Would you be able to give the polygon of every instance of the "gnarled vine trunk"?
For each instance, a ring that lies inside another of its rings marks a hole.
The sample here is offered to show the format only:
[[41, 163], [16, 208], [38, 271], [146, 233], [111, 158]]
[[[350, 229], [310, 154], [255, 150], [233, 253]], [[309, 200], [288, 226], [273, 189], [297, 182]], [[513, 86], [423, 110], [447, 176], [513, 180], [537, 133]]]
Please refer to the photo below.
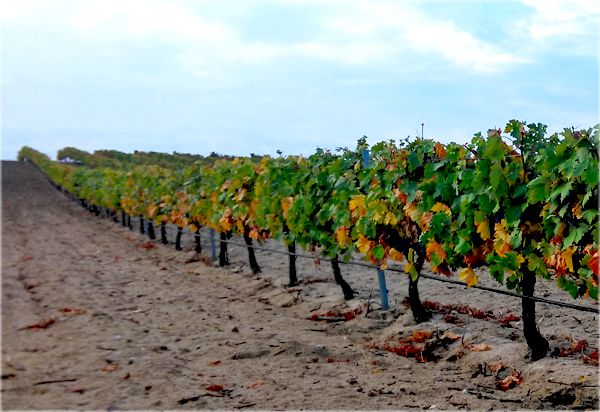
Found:
[[289, 259], [289, 282], [288, 286], [291, 287], [297, 286], [300, 283], [298, 283], [296, 267], [296, 255], [295, 257], [296, 249], [296, 245], [294, 240], [288, 245]]
[[249, 234], [250, 233], [250, 229], [248, 226], [244, 225], [243, 237], [247, 247], [249, 259], [249, 263], [252, 271], [255, 275], [261, 272], [261, 269], [257, 262], [252, 244], [253, 244], [252, 240]]
[[161, 243], [163, 244], [167, 244], [169, 243], [166, 235], [166, 224], [165, 222], [161, 222], [161, 226], [160, 230], [161, 236]]
[[[549, 349], [549, 343], [540, 333], [536, 323], [535, 301], [527, 298], [522, 298], [522, 308], [523, 330], [526, 341], [531, 353], [531, 359], [534, 361], [544, 358], [546, 356]], [[521, 282], [522, 294], [529, 297], [533, 296], [536, 280], [536, 276], [534, 272], [525, 269]]]
[[177, 230], [175, 245], [175, 250], [180, 251], [182, 250], [181, 244], [182, 228], [183, 227], [179, 226], [178, 225]]
[[348, 300], [353, 299], [356, 292], [352, 289], [348, 283], [344, 280], [341, 274], [341, 270], [340, 270], [338, 257], [337, 254], [331, 262], [332, 267], [334, 274], [334, 278], [336, 282], [342, 289], [345, 299]]
[[220, 243], [219, 262], [220, 266], [224, 266], [229, 265], [228, 253], [227, 248], [227, 243], [226, 241], [228, 237], [226, 232], [220, 232]]
[[143, 216], [141, 215], [140, 214], [139, 221], [139, 229], [141, 234], [145, 234], [145, 227], [144, 220], [145, 220]]
[[154, 240], [156, 239], [153, 222], [150, 220], [148, 220], [148, 235], [150, 239]]
[[201, 254], [202, 248], [200, 234], [200, 227], [198, 223], [196, 221], [195, 242], [195, 252], [199, 254], [200, 252]]

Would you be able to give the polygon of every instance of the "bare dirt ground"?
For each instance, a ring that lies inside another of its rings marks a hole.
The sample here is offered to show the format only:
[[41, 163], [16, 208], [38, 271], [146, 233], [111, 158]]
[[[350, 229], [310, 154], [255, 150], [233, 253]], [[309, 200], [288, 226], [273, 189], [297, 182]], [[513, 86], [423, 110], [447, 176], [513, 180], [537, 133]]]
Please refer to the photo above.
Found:
[[[520, 312], [520, 300], [422, 279], [420, 285], [422, 299], [443, 303], [462, 304], [489, 312], [494, 319], [479, 319], [464, 313], [436, 313], [431, 321], [416, 326], [403, 302], [408, 285], [404, 275], [387, 273], [392, 311], [377, 310], [376, 273], [364, 268], [343, 266], [343, 275], [361, 295], [346, 304], [327, 264], [316, 265], [312, 260], [298, 260], [299, 274], [305, 281], [295, 289], [287, 289], [287, 257], [270, 253], [256, 254], [263, 271], [258, 279], [250, 273], [244, 248], [230, 247], [231, 266], [223, 270], [210, 264], [205, 250], [199, 257], [192, 251], [193, 239], [188, 237], [181, 253], [108, 220], [91, 215], [56, 190], [28, 163], [2, 162], [2, 409], [69, 409], [100, 410], [135, 409], [398, 409], [598, 409], [598, 366], [581, 360], [598, 346], [598, 317], [593, 314], [538, 303], [538, 322], [542, 333], [550, 342], [551, 348], [568, 356], [546, 358], [536, 362], [526, 359], [527, 349], [518, 320], [501, 327], [498, 319]], [[427, 345], [431, 351], [404, 358], [383, 348]], [[350, 321], [314, 321], [309, 317], [323, 318], [328, 311], [343, 313], [354, 309], [358, 316]], [[538, 294], [554, 299], [572, 300], [549, 283], [538, 286]], [[585, 339], [589, 346], [570, 355], [568, 349]], [[513, 380], [514, 387], [505, 391], [498, 387]], [[269, 246], [283, 248], [272, 241]]]

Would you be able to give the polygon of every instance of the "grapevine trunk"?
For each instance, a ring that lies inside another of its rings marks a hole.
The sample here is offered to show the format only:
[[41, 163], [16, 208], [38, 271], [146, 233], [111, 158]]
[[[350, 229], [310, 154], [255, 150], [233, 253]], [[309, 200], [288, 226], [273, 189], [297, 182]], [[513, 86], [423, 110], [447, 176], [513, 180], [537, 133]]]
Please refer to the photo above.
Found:
[[153, 225], [152, 221], [148, 221], [148, 235], [151, 240], [155, 240], [156, 238], [154, 229], [154, 225]]
[[181, 245], [182, 227], [178, 225], [177, 230], [175, 246], [175, 250], [180, 251], [182, 250]]
[[296, 268], [296, 255], [295, 257], [296, 249], [296, 245], [294, 240], [288, 246], [288, 252], [290, 253], [289, 258], [289, 287], [293, 287], [298, 285], [297, 273]]
[[169, 243], [167, 238], [166, 235], [166, 224], [165, 222], [161, 222], [161, 226], [160, 230], [161, 236], [161, 243], [163, 244], [167, 244]]
[[224, 266], [229, 265], [228, 253], [227, 248], [227, 233], [223, 232], [220, 232], [220, 245], [219, 262], [220, 266]]
[[[523, 330], [526, 341], [531, 353], [531, 359], [534, 361], [544, 358], [546, 356], [549, 349], [549, 343], [540, 333], [536, 323], [535, 301], [527, 298], [522, 298], [522, 308]], [[533, 297], [536, 280], [536, 276], [534, 272], [525, 269], [521, 282], [522, 294], [527, 297]]]
[[340, 271], [338, 256], [336, 256], [331, 262], [332, 267], [334, 274], [334, 278], [336, 282], [342, 289], [345, 299], [348, 300], [353, 299], [355, 292], [350, 286], [343, 278], [341, 274], [341, 269]]
[[200, 228], [198, 224], [196, 222], [196, 226], [197, 228], [195, 232], [195, 250], [197, 254], [201, 253], [202, 249], [201, 243], [200, 232]]
[[248, 250], [249, 262], [252, 272], [256, 275], [261, 272], [260, 266], [258, 265], [252, 245], [253, 244], [252, 240], [249, 235], [250, 229], [248, 226], [244, 225], [244, 231], [243, 236]]

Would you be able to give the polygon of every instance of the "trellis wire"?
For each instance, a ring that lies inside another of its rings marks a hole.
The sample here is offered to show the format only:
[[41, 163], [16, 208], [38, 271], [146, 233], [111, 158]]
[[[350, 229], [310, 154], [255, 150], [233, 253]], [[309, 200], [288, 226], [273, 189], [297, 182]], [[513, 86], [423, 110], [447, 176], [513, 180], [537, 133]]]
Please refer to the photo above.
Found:
[[[597, 307], [590, 307], [568, 303], [553, 300], [534, 296], [525, 296], [518, 293], [491, 287], [474, 285], [469, 288], [482, 290], [489, 292], [548, 304], [596, 314], [600, 314], [600, 309]], [[268, 248], [260, 246], [250, 246], [255, 250], [262, 252], [267, 252], [310, 259], [317, 259], [328, 262], [332, 262], [335, 260], [330, 258], [300, 253], [295, 253]], [[436, 281], [458, 285], [469, 289], [466, 283], [452, 279], [437, 276], [423, 273], [418, 276]], [[380, 271], [380, 267], [365, 262], [349, 261], [338, 261], [338, 263], [363, 267]], [[218, 241], [241, 247], [247, 247], [250, 245], [233, 241], [227, 239]], [[59, 187], [53, 182], [46, 175], [34, 162], [29, 161], [54, 187]], [[214, 236], [213, 238], [198, 234], [185, 231], [186, 234], [203, 239], [215, 241]], [[393, 268], [387, 268], [388, 271], [400, 273], [406, 273], [402, 270]], [[66, 195], [66, 190], [64, 189], [60, 192]], [[131, 217], [133, 220], [137, 217]]]

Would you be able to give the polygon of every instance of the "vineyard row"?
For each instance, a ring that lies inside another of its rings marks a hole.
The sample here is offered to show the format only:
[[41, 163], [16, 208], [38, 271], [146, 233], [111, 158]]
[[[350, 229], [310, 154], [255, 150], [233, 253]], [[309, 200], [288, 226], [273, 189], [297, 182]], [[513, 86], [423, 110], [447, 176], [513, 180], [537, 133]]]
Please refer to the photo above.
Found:
[[[197, 232], [202, 225], [218, 232], [224, 242], [234, 234], [243, 236], [248, 249], [251, 269], [257, 274], [260, 270], [253, 249], [253, 242], [273, 237], [284, 241], [290, 253], [295, 253], [297, 245], [308, 252], [319, 248], [322, 254], [330, 258], [335, 278], [347, 299], [353, 298], [354, 291], [341, 275], [339, 264], [356, 251], [374, 265], [386, 269], [388, 261], [404, 262], [404, 272], [409, 275], [409, 296], [412, 312], [418, 323], [432, 316], [421, 304], [418, 293], [418, 279], [426, 260], [435, 272], [450, 276], [454, 270], [470, 286], [477, 285], [479, 275], [474, 269], [484, 266], [496, 281], [527, 296], [533, 296], [536, 277], [554, 278], [559, 286], [573, 297], [598, 299], [598, 126], [588, 130], [566, 130], [549, 136], [542, 124], [526, 124], [512, 120], [501, 130], [490, 130], [486, 136], [477, 133], [469, 144], [443, 144], [427, 139], [381, 142], [369, 148], [364, 139], [360, 139], [355, 150], [342, 149], [334, 153], [319, 149], [308, 158], [298, 156], [224, 159], [208, 165], [199, 163], [182, 168], [168, 168], [152, 165], [138, 166], [126, 170], [69, 165], [53, 161], [33, 149], [25, 147], [19, 153], [19, 159], [29, 158], [55, 183], [87, 204], [108, 209], [123, 216], [139, 216], [151, 223], [147, 228], [168, 223]], [[523, 299], [523, 320], [525, 337], [535, 360], [547, 355], [548, 343], [538, 331], [535, 319], [535, 301]], [[290, 257], [290, 285], [297, 283], [295, 268]], [[221, 244], [220, 263], [227, 264], [226, 242]]]

